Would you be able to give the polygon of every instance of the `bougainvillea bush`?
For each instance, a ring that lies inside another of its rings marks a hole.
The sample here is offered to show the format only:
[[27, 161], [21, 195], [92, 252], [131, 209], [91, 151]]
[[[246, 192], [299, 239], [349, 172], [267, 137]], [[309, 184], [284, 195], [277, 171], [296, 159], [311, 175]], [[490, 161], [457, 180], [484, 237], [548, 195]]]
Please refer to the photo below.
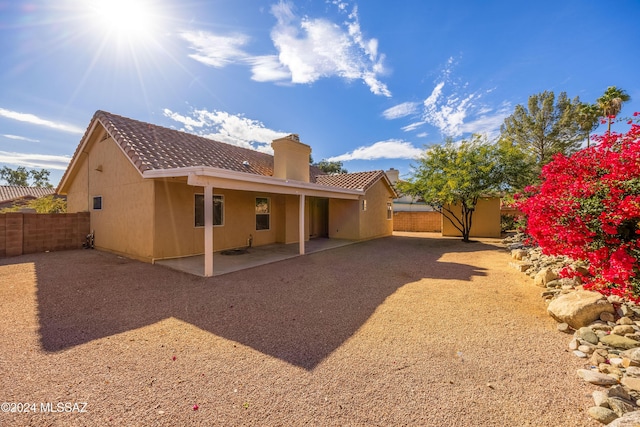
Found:
[[595, 138], [596, 144], [569, 156], [558, 155], [542, 169], [542, 184], [526, 188], [524, 193], [518, 196], [517, 207], [527, 215], [527, 232], [547, 255], [565, 255], [577, 260], [587, 261], [588, 273], [565, 269], [562, 273], [565, 278], [580, 274], [585, 288], [599, 291], [606, 295], [618, 295], [634, 301], [640, 301], [640, 126], [631, 122], [631, 129], [625, 134], [611, 133]]

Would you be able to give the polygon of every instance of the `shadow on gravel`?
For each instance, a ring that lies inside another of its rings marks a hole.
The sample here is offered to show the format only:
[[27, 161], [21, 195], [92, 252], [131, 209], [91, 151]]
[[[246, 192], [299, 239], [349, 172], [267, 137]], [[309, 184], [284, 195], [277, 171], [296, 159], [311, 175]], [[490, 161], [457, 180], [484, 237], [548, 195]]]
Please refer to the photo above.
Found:
[[485, 275], [482, 269], [472, 265], [437, 261], [444, 253], [496, 250], [494, 246], [481, 243], [465, 244], [457, 240], [402, 237], [395, 236], [352, 245], [213, 278], [206, 279], [96, 251], [76, 251], [22, 256], [22, 260], [32, 261], [36, 264], [37, 296], [42, 347], [47, 351], [54, 352], [112, 335], [143, 327], [170, 317], [181, 319], [211, 333], [242, 344], [310, 371], [353, 335], [385, 300], [403, 285], [422, 279], [469, 281], [473, 276]]

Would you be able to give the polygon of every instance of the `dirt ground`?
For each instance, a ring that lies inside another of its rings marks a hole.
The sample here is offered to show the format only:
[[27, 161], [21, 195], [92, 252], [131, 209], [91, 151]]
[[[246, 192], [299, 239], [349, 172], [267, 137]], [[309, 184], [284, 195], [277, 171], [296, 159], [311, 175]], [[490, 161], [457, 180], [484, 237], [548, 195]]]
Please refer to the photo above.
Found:
[[585, 364], [566, 349], [570, 337], [557, 331], [536, 288], [528, 278], [508, 267], [509, 255], [494, 241], [469, 243], [411, 233], [369, 241], [217, 277], [205, 279], [97, 251], [82, 250], [28, 255], [0, 260], [0, 401], [3, 411], [8, 408], [22, 412], [0, 412], [0, 426], [298, 426], [303, 425], [326, 426], [597, 426], [586, 413], [594, 386], [582, 384], [575, 372]]

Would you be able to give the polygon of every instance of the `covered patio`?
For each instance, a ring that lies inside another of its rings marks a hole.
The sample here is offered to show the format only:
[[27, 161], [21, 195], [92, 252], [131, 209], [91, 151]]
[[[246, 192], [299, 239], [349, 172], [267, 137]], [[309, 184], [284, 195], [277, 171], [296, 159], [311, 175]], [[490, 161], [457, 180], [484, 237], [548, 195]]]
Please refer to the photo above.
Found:
[[[236, 271], [247, 269], [300, 256], [299, 243], [290, 244], [274, 244], [248, 248], [245, 253], [239, 251], [235, 254], [231, 254], [227, 251], [213, 252], [213, 276], [218, 276]], [[205, 277], [204, 254], [186, 257], [160, 260], [155, 261], [156, 264], [176, 270], [199, 276]], [[314, 238], [305, 242], [304, 253], [309, 254], [356, 243], [358, 241], [342, 239]]]

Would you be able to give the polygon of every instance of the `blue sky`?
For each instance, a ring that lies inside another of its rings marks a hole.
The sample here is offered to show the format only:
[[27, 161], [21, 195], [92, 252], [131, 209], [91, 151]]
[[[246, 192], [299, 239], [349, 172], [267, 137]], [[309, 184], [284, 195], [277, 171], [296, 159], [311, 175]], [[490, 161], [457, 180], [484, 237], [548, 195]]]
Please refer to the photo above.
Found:
[[[51, 169], [51, 183], [57, 184], [96, 109], [268, 152], [271, 139], [297, 132], [304, 143], [311, 145], [313, 160], [341, 160], [350, 172], [395, 168], [407, 177], [416, 156], [429, 145], [479, 132], [495, 138], [505, 117], [533, 94], [549, 90], [593, 103], [611, 85], [625, 89], [633, 99], [623, 107], [622, 117], [640, 110], [639, 0], [619, 0], [613, 6], [601, 1], [577, 0], [523, 2], [505, 1], [432, 1], [416, 0], [351, 2], [338, 0], [257, 1], [253, 0], [0, 0], [0, 166]], [[620, 123], [613, 129], [626, 130]]]

